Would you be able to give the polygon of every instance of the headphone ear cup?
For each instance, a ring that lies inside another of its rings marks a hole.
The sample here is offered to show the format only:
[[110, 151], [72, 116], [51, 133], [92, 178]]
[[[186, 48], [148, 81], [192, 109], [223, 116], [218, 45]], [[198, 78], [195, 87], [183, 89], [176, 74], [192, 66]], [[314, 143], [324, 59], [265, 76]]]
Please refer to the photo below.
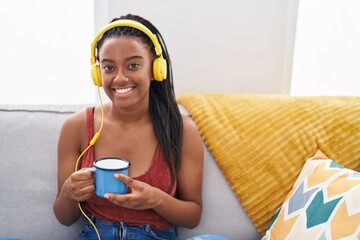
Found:
[[165, 59], [161, 57], [154, 59], [153, 64], [153, 76], [156, 81], [162, 81], [166, 79], [167, 77], [167, 63]]
[[102, 86], [101, 74], [100, 70], [100, 66], [97, 64], [95, 65], [93, 65], [91, 70], [91, 74], [94, 85], [100, 87]]

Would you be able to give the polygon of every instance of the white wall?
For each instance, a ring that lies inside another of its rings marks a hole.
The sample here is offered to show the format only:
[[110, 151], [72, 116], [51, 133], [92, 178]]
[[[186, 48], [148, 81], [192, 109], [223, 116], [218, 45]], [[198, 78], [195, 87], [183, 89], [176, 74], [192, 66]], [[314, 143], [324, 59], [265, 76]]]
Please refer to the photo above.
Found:
[[0, 44], [0, 67], [1, 73], [0, 104], [59, 104], [88, 103], [95, 102], [96, 98], [94, 87], [91, 83], [89, 53], [90, 55], [90, 42], [94, 34], [94, 4], [92, 0], [14, 0], [0, 0], [0, 27], [1, 31]]
[[96, 26], [97, 31], [114, 17], [129, 13], [141, 15], [151, 21], [159, 30], [165, 39], [172, 61], [174, 74], [175, 90], [178, 95], [188, 92], [240, 92], [263, 93], [289, 93], [297, 9], [297, 0], [273, 0], [269, 1], [259, 0], [218, 1], [212, 0], [186, 0], [178, 1], [156, 0], [95, 0]]
[[291, 95], [347, 95], [360, 96], [360, 0], [313, 0], [311, 1], [301, 1], [299, 5], [297, 27], [297, 31], [294, 52], [294, 61], [292, 74]]
[[172, 1], [160, 0], [31, 0], [0, 0], [0, 26], [2, 33], [0, 40], [0, 69], [2, 74], [0, 80], [0, 104], [56, 104], [93, 103], [97, 101], [96, 90], [91, 80], [89, 59], [90, 43], [96, 32], [113, 18], [128, 13], [138, 14], [147, 18], [158, 27], [165, 39], [173, 62], [175, 82], [175, 90], [178, 95], [187, 92], [242, 92], [265, 93], [289, 93], [297, 4], [298, 0], [239, 0], [235, 1], [195, 0]]

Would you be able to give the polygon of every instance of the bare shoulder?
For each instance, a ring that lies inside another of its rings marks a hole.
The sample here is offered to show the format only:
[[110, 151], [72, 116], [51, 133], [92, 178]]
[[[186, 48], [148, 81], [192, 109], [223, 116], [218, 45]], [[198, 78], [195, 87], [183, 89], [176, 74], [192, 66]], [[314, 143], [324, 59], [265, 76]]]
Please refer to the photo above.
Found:
[[86, 122], [86, 110], [84, 109], [80, 111], [72, 114], [67, 117], [64, 121], [62, 127], [64, 129], [75, 129], [82, 125], [84, 125], [84, 122]]
[[182, 115], [183, 127], [184, 131], [188, 131], [196, 133], [199, 133], [199, 131], [196, 124], [191, 117], [186, 115]]
[[202, 140], [201, 135], [198, 128], [196, 124], [191, 117], [183, 115], [182, 114], [183, 126], [183, 153], [189, 151], [191, 152], [196, 151], [202, 152]]
[[87, 119], [86, 114], [86, 110], [84, 109], [80, 111], [72, 114], [67, 117], [64, 121], [61, 128], [60, 138], [61, 142], [65, 142], [69, 144], [72, 143], [80, 141], [81, 137], [82, 136], [86, 136], [86, 125]]

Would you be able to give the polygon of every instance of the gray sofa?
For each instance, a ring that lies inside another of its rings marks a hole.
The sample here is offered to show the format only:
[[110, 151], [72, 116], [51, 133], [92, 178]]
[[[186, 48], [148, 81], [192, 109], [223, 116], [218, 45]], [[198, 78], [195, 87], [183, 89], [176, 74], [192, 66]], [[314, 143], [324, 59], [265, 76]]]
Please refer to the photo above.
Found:
[[[1, 105], [0, 110], [0, 193], [0, 239], [58, 240], [65, 240], [78, 239], [79, 232], [86, 220], [82, 218], [70, 227], [61, 225], [56, 219], [53, 213], [52, 206], [57, 190], [57, 141], [61, 125], [65, 118], [74, 112], [83, 109], [85, 105]], [[227, 183], [212, 156], [204, 145], [205, 153], [203, 196], [203, 215], [199, 226], [193, 229], [178, 228], [178, 239], [185, 239], [189, 237], [204, 234], [217, 234], [225, 236], [231, 239], [238, 239], [255, 240], [261, 238]]]

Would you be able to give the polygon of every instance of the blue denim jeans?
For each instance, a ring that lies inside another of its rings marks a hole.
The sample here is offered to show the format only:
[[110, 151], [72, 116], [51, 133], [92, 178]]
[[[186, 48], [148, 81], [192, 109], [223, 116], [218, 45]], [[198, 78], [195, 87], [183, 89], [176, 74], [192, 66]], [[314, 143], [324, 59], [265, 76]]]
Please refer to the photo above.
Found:
[[[90, 218], [95, 225], [97, 229], [102, 240], [146, 240], [150, 239], [161, 240], [176, 240], [176, 226], [172, 227], [166, 230], [158, 230], [152, 229], [151, 225], [135, 226], [130, 226], [123, 222], [105, 222], [93, 217]], [[88, 222], [80, 233], [80, 240], [98, 240], [96, 232], [92, 225]]]

